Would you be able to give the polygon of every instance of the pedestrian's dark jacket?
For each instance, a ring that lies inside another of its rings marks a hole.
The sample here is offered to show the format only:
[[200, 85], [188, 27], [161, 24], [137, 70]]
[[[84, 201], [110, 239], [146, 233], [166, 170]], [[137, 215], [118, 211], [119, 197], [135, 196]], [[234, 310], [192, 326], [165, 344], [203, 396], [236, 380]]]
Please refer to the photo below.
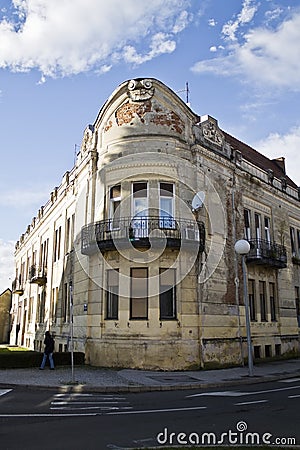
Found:
[[46, 333], [44, 342], [45, 346], [44, 353], [48, 355], [54, 351], [54, 340], [51, 335]]

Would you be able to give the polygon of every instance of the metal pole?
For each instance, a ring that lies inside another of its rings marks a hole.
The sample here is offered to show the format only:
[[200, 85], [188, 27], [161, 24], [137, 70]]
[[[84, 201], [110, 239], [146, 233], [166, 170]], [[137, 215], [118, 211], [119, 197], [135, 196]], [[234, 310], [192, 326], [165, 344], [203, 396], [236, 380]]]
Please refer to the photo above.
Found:
[[69, 295], [70, 317], [70, 343], [71, 363], [71, 380], [73, 384], [74, 382], [74, 357], [73, 338], [73, 297], [72, 282], [70, 282], [69, 285]]
[[248, 353], [248, 368], [249, 376], [252, 377], [253, 375], [253, 359], [252, 350], [251, 335], [250, 320], [249, 307], [248, 294], [247, 283], [246, 268], [245, 255], [242, 255], [243, 280], [244, 298], [245, 311], [246, 323], [247, 343]]

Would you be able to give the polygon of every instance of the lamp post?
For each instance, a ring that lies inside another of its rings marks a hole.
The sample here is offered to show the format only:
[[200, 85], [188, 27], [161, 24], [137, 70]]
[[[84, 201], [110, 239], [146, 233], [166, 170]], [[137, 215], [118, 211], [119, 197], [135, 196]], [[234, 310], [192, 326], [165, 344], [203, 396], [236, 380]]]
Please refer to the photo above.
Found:
[[72, 281], [70, 281], [69, 286], [69, 303], [70, 323], [70, 343], [71, 363], [71, 374], [72, 378], [71, 380], [73, 384], [74, 382], [74, 352], [73, 333], [73, 290]]
[[246, 329], [247, 337], [248, 359], [248, 372], [250, 377], [253, 376], [253, 358], [252, 353], [251, 334], [250, 321], [249, 306], [248, 293], [247, 284], [246, 267], [245, 256], [249, 253], [250, 249], [250, 245], [248, 241], [243, 239], [237, 241], [234, 248], [236, 253], [242, 256], [243, 281], [243, 285], [244, 303], [245, 307]]

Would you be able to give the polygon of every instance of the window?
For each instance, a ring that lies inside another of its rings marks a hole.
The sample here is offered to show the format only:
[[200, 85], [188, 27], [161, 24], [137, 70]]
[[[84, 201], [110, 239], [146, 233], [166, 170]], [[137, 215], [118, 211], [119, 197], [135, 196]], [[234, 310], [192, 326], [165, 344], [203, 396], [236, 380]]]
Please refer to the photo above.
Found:
[[110, 225], [110, 229], [118, 229], [119, 227], [120, 214], [121, 192], [121, 185], [117, 185], [110, 188], [110, 196], [109, 213]]
[[261, 218], [260, 214], [256, 213], [255, 214], [255, 237], [257, 240], [257, 250], [256, 248], [257, 257], [261, 257], [262, 256], [261, 241]]
[[43, 323], [45, 318], [45, 312], [46, 294], [43, 290], [41, 294], [38, 294], [38, 304], [37, 313], [38, 323]]
[[297, 257], [300, 258], [300, 230], [297, 229], [296, 231], [297, 239]]
[[277, 319], [277, 313], [276, 309], [277, 309], [276, 305], [275, 288], [275, 283], [271, 282], [269, 284], [269, 289], [270, 307], [271, 317], [271, 321], [276, 321]]
[[160, 314], [160, 320], [167, 319], [176, 319], [176, 273], [175, 269], [168, 269], [160, 268], [160, 292], [159, 296]]
[[296, 286], [295, 289], [295, 294], [296, 310], [297, 317], [298, 323], [299, 328], [300, 326], [300, 299], [299, 294], [300, 296], [300, 291], [299, 286]]
[[65, 246], [65, 252], [68, 253], [71, 249], [71, 218], [68, 218], [66, 222], [66, 229]]
[[70, 301], [69, 292], [69, 284], [65, 282], [64, 287], [63, 297], [62, 306], [62, 314], [63, 322], [68, 322], [69, 316], [69, 299]]
[[58, 261], [60, 258], [61, 237], [61, 225], [59, 228], [55, 230], [54, 237], [54, 262]]
[[43, 258], [42, 267], [43, 273], [47, 267], [48, 259], [48, 251], [49, 243], [49, 239], [46, 239], [44, 243], [44, 247]]
[[276, 356], [280, 356], [281, 354], [281, 344], [275, 344], [275, 354]]
[[107, 280], [106, 303], [106, 319], [118, 319], [118, 314], [119, 292], [119, 269], [112, 269], [107, 271]]
[[270, 243], [271, 239], [270, 230], [270, 218], [268, 217], [264, 217], [264, 231], [265, 233], [264, 237], [267, 242]]
[[51, 295], [51, 308], [52, 314], [51, 312], [52, 321], [55, 323], [57, 319], [57, 308], [58, 290], [59, 290], [57, 286], [56, 288], [52, 288]]
[[175, 228], [174, 213], [174, 198], [173, 193], [174, 185], [170, 183], [165, 183], [161, 182], [159, 188], [159, 208], [160, 224], [160, 228]]
[[148, 319], [148, 268], [132, 268], [130, 272], [131, 280], [131, 287], [130, 310], [130, 319]]
[[133, 183], [133, 216], [147, 216], [148, 214], [148, 196], [147, 183], [145, 182], [140, 182], [136, 183]]
[[261, 317], [261, 321], [267, 321], [266, 301], [266, 283], [263, 281], [259, 281], [259, 285], [260, 301], [260, 307]]
[[296, 257], [296, 250], [295, 233], [295, 229], [292, 227], [290, 227], [290, 234], [291, 246], [291, 250], [293, 258], [295, 255]]
[[261, 357], [261, 346], [254, 345], [254, 358], [256, 359], [260, 359]]
[[244, 209], [244, 235], [245, 239], [249, 241], [251, 238], [251, 219], [250, 212], [248, 209]]
[[133, 196], [132, 215], [134, 219], [132, 221], [132, 225], [134, 232], [134, 237], [141, 238], [148, 237], [148, 191], [146, 182], [139, 182], [137, 183], [133, 183], [132, 188], [133, 192]]
[[28, 322], [32, 322], [32, 318], [33, 314], [32, 313], [33, 311], [34, 297], [30, 297], [29, 301], [28, 310]]
[[249, 279], [248, 284], [249, 305], [250, 311], [250, 319], [251, 321], [255, 321], [257, 319], [256, 316], [256, 307], [255, 300], [256, 302], [255, 295], [255, 280]]
[[271, 345], [265, 345], [265, 357], [268, 358], [272, 356], [272, 349]]
[[261, 238], [261, 218], [260, 214], [256, 213], [255, 214], [255, 236], [257, 240], [260, 240]]

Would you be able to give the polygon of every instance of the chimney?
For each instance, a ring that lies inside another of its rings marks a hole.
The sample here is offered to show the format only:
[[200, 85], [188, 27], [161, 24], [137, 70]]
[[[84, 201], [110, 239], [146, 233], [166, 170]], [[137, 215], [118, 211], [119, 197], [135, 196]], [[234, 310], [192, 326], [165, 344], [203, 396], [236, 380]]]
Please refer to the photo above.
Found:
[[285, 175], [286, 174], [285, 163], [285, 158], [283, 157], [279, 157], [271, 160], [276, 163], [282, 171]]

